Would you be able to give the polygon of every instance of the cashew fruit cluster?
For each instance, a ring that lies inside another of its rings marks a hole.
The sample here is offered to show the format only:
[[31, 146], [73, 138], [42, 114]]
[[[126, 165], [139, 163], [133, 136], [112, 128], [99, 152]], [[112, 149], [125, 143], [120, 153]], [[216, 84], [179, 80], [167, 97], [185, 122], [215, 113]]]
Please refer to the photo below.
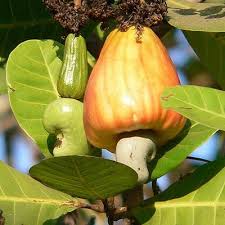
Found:
[[62, 67], [57, 86], [59, 94], [61, 97], [49, 104], [45, 111], [43, 118], [43, 124], [47, 132], [56, 136], [57, 140], [53, 152], [54, 156], [77, 155], [85, 155], [91, 153], [90, 149], [91, 149], [86, 137], [83, 124], [83, 103], [80, 101], [83, 97], [88, 77], [88, 69], [87, 52], [85, 40], [81, 35], [77, 37], [73, 34], [69, 34], [66, 39], [64, 51], [64, 55]]

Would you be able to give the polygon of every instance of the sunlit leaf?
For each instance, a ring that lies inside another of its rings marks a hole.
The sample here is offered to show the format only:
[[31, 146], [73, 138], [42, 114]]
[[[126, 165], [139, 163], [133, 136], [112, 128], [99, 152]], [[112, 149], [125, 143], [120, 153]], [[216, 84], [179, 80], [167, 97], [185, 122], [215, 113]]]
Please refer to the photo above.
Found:
[[193, 174], [186, 177], [174, 184], [164, 192], [154, 198], [145, 201], [143, 205], [133, 210], [133, 213], [141, 224], [150, 225], [191, 225], [224, 225], [225, 217], [224, 209], [225, 207], [225, 160], [224, 158], [205, 165], [196, 170]]
[[166, 89], [161, 97], [161, 101], [164, 107], [172, 109], [178, 112], [188, 118], [192, 120], [215, 129], [225, 130], [225, 92], [215, 89], [210, 88], [189, 85], [185, 86], [179, 86], [171, 88]]
[[48, 137], [49, 135], [44, 128], [42, 122], [43, 113], [48, 104], [59, 97], [57, 90], [56, 84], [62, 61], [61, 61], [63, 53], [63, 46], [60, 44], [51, 40], [31, 40], [21, 43], [10, 55], [7, 64], [7, 79], [9, 90], [10, 103], [15, 116], [19, 124], [25, 131], [39, 146], [45, 156], [50, 156], [49, 148], [50, 145]]
[[79, 205], [79, 201], [66, 194], [47, 187], [36, 181], [30, 177], [19, 172], [0, 161], [0, 208], [3, 212], [4, 217], [6, 222], [5, 225], [22, 225], [20, 224], [29, 225], [37, 225], [52, 224], [51, 222], [67, 212], [75, 210]]

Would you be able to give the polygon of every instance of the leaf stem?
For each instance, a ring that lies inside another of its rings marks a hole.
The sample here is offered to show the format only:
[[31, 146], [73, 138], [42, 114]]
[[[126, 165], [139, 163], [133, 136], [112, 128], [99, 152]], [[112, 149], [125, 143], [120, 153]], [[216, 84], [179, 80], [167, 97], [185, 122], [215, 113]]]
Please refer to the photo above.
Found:
[[196, 157], [188, 156], [186, 159], [194, 160], [199, 161], [205, 162], [208, 163], [212, 161], [209, 160]]
[[160, 191], [159, 187], [157, 183], [157, 179], [156, 179], [152, 181], [152, 188], [154, 195], [154, 196], [159, 194], [160, 192]]
[[114, 197], [111, 197], [107, 199], [103, 202], [106, 214], [108, 219], [108, 223], [109, 225], [113, 225], [114, 221], [114, 217], [113, 219], [114, 213], [114, 208], [115, 210], [114, 201]]
[[4, 225], [5, 223], [5, 218], [3, 216], [3, 212], [0, 208], [0, 225]]
[[100, 201], [94, 204], [84, 203], [80, 203], [80, 208], [83, 208], [90, 209], [99, 213], [104, 213], [105, 211], [103, 203]]
[[108, 218], [108, 223], [109, 225], [113, 225], [114, 221], [119, 221], [117, 220], [123, 219], [123, 225], [140, 225], [129, 215], [131, 215], [129, 211], [128, 210], [139, 205], [143, 200], [143, 185], [140, 185], [135, 188], [131, 190], [129, 190], [124, 194], [125, 200], [125, 206], [115, 208], [114, 199], [114, 197], [112, 197], [102, 201], [100, 200], [93, 204], [80, 202], [78, 208], [90, 209], [98, 213], [105, 213]]

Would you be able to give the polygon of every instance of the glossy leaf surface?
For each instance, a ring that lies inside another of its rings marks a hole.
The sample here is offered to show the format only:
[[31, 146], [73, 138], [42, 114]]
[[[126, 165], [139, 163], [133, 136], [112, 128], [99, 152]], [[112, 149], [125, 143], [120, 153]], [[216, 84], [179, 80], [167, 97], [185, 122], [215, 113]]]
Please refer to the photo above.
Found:
[[187, 85], [188, 86], [183, 86], [171, 88], [166, 89], [162, 95], [161, 99], [164, 107], [172, 109], [178, 112], [188, 118], [209, 127], [222, 130], [225, 130], [225, 92], [215, 89], [197, 86]]
[[0, 172], [1, 176], [0, 183], [0, 208], [3, 212], [3, 215], [5, 219], [5, 225], [22, 225], [39, 225], [50, 224], [48, 225], [56, 224], [56, 219], [62, 215], [70, 211], [75, 210], [78, 205], [79, 207], [79, 201], [66, 194], [47, 187], [36, 181], [30, 177], [19, 172], [0, 161]]
[[56, 86], [61, 64], [61, 60], [63, 51], [63, 46], [60, 44], [51, 40], [32, 40], [21, 43], [10, 55], [7, 64], [7, 80], [9, 88], [9, 96], [12, 109], [17, 120], [22, 129], [37, 143], [45, 156], [50, 156], [49, 150], [54, 140], [49, 139], [49, 135], [44, 128], [42, 122], [43, 114], [48, 104], [59, 97]]

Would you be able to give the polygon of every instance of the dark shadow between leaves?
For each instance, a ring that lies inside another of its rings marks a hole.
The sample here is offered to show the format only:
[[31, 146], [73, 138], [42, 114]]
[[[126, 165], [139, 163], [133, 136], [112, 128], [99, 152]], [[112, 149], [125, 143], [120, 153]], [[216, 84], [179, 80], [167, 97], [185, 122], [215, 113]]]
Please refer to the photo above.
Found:
[[139, 207], [135, 208], [135, 209], [132, 213], [136, 219], [139, 223], [140, 224], [144, 224], [151, 219], [154, 215], [156, 210], [154, 206], [154, 205], [151, 207], [145, 208]]
[[225, 17], [225, 12], [224, 12], [221, 14], [211, 15], [205, 18], [208, 19], [219, 19]]
[[[63, 215], [56, 219], [50, 219], [44, 222], [43, 225], [67, 225], [78, 224], [81, 219], [83, 225], [83, 219], [82, 219], [84, 215], [85, 216], [85, 220], [87, 219], [86, 216], [89, 214], [86, 214], [85, 210], [82, 211], [78, 209], [79, 210], [77, 210], [70, 212], [66, 213], [68, 214]], [[96, 223], [96, 217], [94, 216], [88, 216], [88, 221], [87, 225], [95, 225]], [[83, 213], [83, 216], [82, 215]]]
[[197, 10], [193, 9], [175, 9], [174, 12], [178, 14], [187, 16], [188, 15], [196, 15], [197, 14]]
[[[208, 7], [206, 8], [201, 10], [191, 9], [192, 8], [188, 9], [172, 8], [171, 8], [174, 12], [180, 15], [185, 16], [189, 16], [198, 15], [202, 17], [205, 17], [205, 19], [212, 19], [221, 18], [225, 17], [225, 12], [223, 10], [225, 9], [225, 5], [216, 5], [218, 6], [214, 6]], [[170, 19], [170, 17], [167, 18]]]
[[221, 6], [221, 5], [219, 6], [215, 6], [209, 7], [205, 9], [201, 10], [198, 11], [201, 17], [202, 16], [214, 16], [219, 14], [225, 7], [225, 6]]
[[3, 210], [0, 209], [0, 225], [4, 225], [5, 223], [5, 219], [3, 215]]
[[64, 221], [64, 216], [62, 216], [56, 219], [51, 219], [47, 220], [42, 224], [45, 225], [65, 225], [63, 221]]
[[53, 151], [55, 146], [56, 140], [57, 142], [57, 137], [53, 134], [49, 134], [47, 140], [47, 144], [49, 152], [53, 155]]

